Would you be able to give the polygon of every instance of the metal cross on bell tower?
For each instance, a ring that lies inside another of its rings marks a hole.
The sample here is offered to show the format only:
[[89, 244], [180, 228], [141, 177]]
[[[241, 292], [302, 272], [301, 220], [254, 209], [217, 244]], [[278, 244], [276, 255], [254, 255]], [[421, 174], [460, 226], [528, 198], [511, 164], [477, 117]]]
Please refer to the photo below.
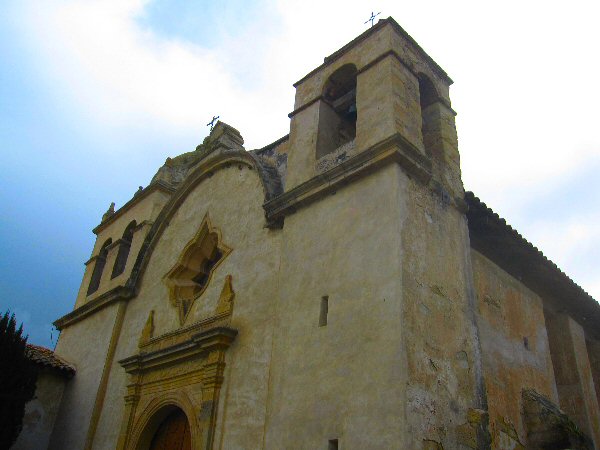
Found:
[[378, 12], [376, 15], [372, 10], [371, 16], [364, 24], [371, 22], [371, 27], [375, 26], [374, 25], [374, 21], [377, 16], [381, 14], [381, 12]]
[[210, 131], [212, 132], [213, 129], [216, 121], [218, 120], [220, 116], [213, 116], [212, 120], [208, 123], [207, 122], [206, 126], [210, 126]]

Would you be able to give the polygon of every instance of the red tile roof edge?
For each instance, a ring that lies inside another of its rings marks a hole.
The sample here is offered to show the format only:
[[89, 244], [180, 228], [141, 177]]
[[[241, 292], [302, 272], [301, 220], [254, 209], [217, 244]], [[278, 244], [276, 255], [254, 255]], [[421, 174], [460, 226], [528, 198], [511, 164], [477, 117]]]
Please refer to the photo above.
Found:
[[69, 378], [75, 375], [76, 370], [74, 366], [55, 354], [52, 350], [44, 347], [31, 344], [27, 344], [26, 351], [28, 358], [36, 364], [58, 370]]

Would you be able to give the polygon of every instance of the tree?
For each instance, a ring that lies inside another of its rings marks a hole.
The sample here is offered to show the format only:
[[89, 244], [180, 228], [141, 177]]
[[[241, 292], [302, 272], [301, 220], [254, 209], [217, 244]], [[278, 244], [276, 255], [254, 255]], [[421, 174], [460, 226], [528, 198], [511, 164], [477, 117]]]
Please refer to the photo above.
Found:
[[37, 372], [35, 365], [26, 355], [26, 346], [27, 336], [22, 337], [22, 323], [17, 330], [15, 316], [8, 311], [0, 319], [0, 450], [8, 449], [16, 440], [22, 428], [22, 423], [25, 410], [25, 404], [32, 399], [35, 391]]

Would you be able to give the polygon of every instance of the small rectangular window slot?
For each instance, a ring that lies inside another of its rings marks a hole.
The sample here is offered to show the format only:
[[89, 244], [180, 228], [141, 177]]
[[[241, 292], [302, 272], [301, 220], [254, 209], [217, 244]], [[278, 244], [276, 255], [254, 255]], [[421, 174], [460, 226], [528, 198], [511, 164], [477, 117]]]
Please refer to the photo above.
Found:
[[321, 299], [320, 309], [319, 324], [320, 327], [325, 326], [327, 325], [328, 315], [328, 305], [329, 297], [324, 295]]
[[328, 450], [339, 450], [339, 448], [338, 439], [332, 439], [328, 441]]

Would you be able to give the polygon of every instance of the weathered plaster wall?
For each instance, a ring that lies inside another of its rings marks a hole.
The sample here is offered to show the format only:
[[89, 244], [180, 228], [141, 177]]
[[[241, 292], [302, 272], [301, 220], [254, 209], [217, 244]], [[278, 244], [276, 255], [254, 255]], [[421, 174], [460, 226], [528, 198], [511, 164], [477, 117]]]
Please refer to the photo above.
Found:
[[[194, 237], [207, 211], [214, 227], [220, 229], [223, 242], [234, 250], [217, 267], [205, 292], [197, 299], [184, 325], [188, 325], [207, 316], [216, 306], [226, 275], [232, 274], [235, 293], [232, 327], [240, 331], [232, 347], [228, 350], [216, 442], [223, 448], [260, 448], [263, 434], [273, 317], [277, 296], [276, 276], [279, 263], [279, 232], [266, 229], [262, 205], [264, 197], [262, 186], [255, 171], [233, 165], [228, 168], [219, 170], [196, 186], [169, 221], [169, 226], [161, 236], [143, 276], [138, 296], [129, 302], [115, 357], [116, 361], [137, 353], [137, 344], [150, 310], [154, 310], [154, 337], [180, 327], [177, 310], [171, 305], [163, 278], [176, 262], [186, 244]], [[105, 407], [100, 418], [94, 449], [115, 448], [123, 416], [126, 375], [122, 367], [116, 362], [111, 371]]]
[[301, 111], [293, 117], [290, 123], [290, 136], [288, 148], [288, 168], [286, 176], [286, 190], [296, 187], [314, 176], [316, 169], [316, 148], [318, 131], [319, 115], [319, 102], [316, 102]]
[[422, 150], [421, 133], [420, 127], [421, 123], [418, 83], [417, 79], [394, 57], [390, 56], [377, 63], [358, 75], [357, 94], [357, 147], [360, 152], [398, 132], [416, 147]]
[[101, 376], [118, 306], [113, 304], [68, 327], [62, 331], [54, 352], [77, 368], [76, 376], [67, 383], [59, 411], [49, 448], [58, 450], [83, 448]]
[[586, 344], [592, 375], [598, 403], [600, 406], [600, 341], [592, 339], [586, 340]]
[[65, 376], [52, 369], [42, 369], [38, 374], [34, 398], [26, 404], [25, 413], [23, 420], [23, 428], [16, 442], [11, 448], [13, 450], [32, 450], [47, 449], [61, 401], [66, 381]]
[[477, 295], [477, 319], [479, 324], [486, 386], [490, 417], [490, 429], [493, 441], [493, 448], [500, 450], [518, 448], [518, 443], [525, 445], [527, 432], [522, 421], [522, 390], [526, 388], [532, 389], [545, 396], [558, 405], [558, 399], [544, 318], [543, 303], [540, 297], [477, 251], [472, 250], [471, 255], [475, 287]]
[[585, 342], [585, 334], [583, 328], [569, 316], [562, 314], [554, 314], [546, 310], [545, 315], [551, 354], [561, 408], [568, 414], [583, 432], [593, 439], [596, 448], [600, 447], [600, 413]]
[[398, 130], [401, 134], [415, 146], [424, 152], [423, 141], [421, 131], [422, 122], [421, 117], [420, 96], [419, 85], [417, 77], [404, 66], [401, 62], [394, 58], [388, 58], [386, 61], [388, 65], [387, 70], [391, 71], [391, 85], [388, 91], [393, 93], [393, 99], [391, 115], [394, 119], [394, 130]]
[[481, 371], [479, 364], [479, 347], [474, 320], [468, 258], [468, 234], [464, 215], [421, 184], [411, 181], [406, 189], [407, 219], [402, 228], [402, 282], [403, 332], [407, 358], [406, 410], [407, 442], [402, 448], [427, 448], [425, 442], [442, 444], [444, 448], [485, 448], [478, 439], [478, 430], [486, 419], [476, 410], [482, 408]]
[[[349, 449], [381, 448], [405, 448], [404, 413], [405, 358], [401, 336], [402, 325], [400, 258], [400, 231], [406, 212], [404, 193], [407, 182], [399, 167], [391, 165], [384, 169], [345, 187], [286, 218], [284, 225], [276, 327], [270, 378], [265, 448], [276, 450], [286, 448], [312, 449], [327, 448], [329, 439], [339, 439], [340, 448]], [[319, 327], [320, 307], [323, 295], [329, 297], [328, 325]]]

